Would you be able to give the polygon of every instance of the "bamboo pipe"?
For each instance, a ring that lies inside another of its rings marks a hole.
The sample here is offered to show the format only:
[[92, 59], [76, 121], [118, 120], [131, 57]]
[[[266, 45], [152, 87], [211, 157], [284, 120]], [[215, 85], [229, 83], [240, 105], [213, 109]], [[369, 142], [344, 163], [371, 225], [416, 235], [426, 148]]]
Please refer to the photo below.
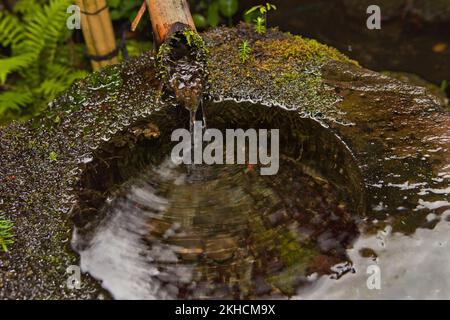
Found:
[[97, 70], [105, 66], [119, 63], [117, 56], [117, 47], [112, 24], [108, 8], [105, 0], [76, 0], [76, 4], [80, 7], [81, 15], [81, 23], [83, 34], [87, 47], [88, 53], [91, 57], [91, 63], [94, 70]]
[[173, 33], [181, 30], [175, 30], [175, 28], [181, 24], [190, 28], [195, 31], [196, 31], [192, 16], [190, 12], [189, 6], [186, 0], [146, 0], [146, 2], [149, 13], [156, 44], [159, 46]]

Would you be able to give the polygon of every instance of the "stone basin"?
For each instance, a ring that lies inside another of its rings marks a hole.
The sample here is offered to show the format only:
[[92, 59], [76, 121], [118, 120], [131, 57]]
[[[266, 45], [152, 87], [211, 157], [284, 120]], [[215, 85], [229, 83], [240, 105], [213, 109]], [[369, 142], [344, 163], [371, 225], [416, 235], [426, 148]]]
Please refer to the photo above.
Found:
[[[228, 103], [237, 103], [244, 107], [252, 105], [295, 113], [298, 118], [313, 123], [332, 136], [331, 141], [348, 155], [348, 166], [354, 174], [346, 174], [355, 199], [355, 224], [362, 235], [375, 235], [389, 226], [391, 232], [407, 236], [415, 233], [417, 229], [433, 229], [450, 208], [448, 181], [450, 177], [450, 113], [440, 100], [424, 89], [363, 68], [335, 50], [309, 40], [272, 30], [263, 35], [257, 35], [245, 24], [236, 29], [218, 28], [203, 34], [209, 53], [209, 85], [205, 100], [218, 103], [226, 110]], [[170, 109], [179, 108], [172, 97], [159, 91], [160, 86], [153, 67], [155, 58], [149, 53], [138, 58], [93, 74], [73, 85], [71, 89], [51, 103], [45, 115], [31, 122], [10, 124], [0, 130], [0, 212], [14, 222], [15, 242], [7, 253], [0, 254], [0, 298], [111, 298], [110, 294], [89, 274], [82, 275], [82, 290], [69, 290], [66, 285], [68, 265], [80, 265], [80, 258], [71, 247], [72, 232], [83, 189], [86, 175], [92, 163], [98, 162], [100, 153], [122, 137], [122, 146], [134, 150], [137, 141], [130, 138], [137, 125], [145, 132], [148, 118]], [[244, 64], [239, 59], [238, 46], [245, 38], [252, 41], [253, 57]], [[323, 162], [328, 164], [328, 175], [332, 175], [333, 153], [323, 153]], [[376, 256], [377, 248], [366, 248], [370, 258]], [[352, 270], [363, 275], [366, 270]], [[103, 202], [104, 194], [96, 200]], [[341, 169], [336, 164], [337, 176]]]

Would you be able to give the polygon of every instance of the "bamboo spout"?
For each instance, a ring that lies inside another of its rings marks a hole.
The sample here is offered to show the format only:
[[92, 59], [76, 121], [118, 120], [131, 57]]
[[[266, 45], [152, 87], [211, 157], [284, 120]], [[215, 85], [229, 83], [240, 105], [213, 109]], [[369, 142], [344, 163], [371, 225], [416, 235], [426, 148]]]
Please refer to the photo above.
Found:
[[177, 26], [184, 25], [195, 31], [196, 30], [188, 4], [186, 0], [146, 0], [152, 26], [157, 45], [161, 45], [171, 34], [181, 30], [176, 30]]
[[[158, 53], [158, 63], [159, 73], [167, 88], [174, 92], [176, 98], [183, 106], [192, 111], [197, 109], [203, 91], [206, 75], [206, 55], [207, 51], [204, 45], [203, 39], [198, 35], [186, 0], [145, 0], [132, 24], [132, 31], [136, 30], [138, 24], [146, 10], [148, 10], [152, 26], [154, 37], [156, 44], [159, 48]], [[177, 34], [178, 37], [173, 36]]]

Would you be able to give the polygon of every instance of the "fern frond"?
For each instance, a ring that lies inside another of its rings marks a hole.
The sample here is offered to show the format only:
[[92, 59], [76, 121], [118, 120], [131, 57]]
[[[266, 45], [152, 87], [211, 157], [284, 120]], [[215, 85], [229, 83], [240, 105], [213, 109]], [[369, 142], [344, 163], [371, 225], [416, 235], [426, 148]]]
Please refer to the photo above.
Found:
[[61, 65], [56, 64], [48, 65], [47, 71], [45, 75], [45, 79], [34, 91], [41, 96], [43, 100], [51, 100], [57, 96], [61, 92], [65, 90], [77, 79], [84, 78], [87, 74], [86, 72], [81, 70], [77, 71], [73, 71], [69, 68]]
[[28, 14], [35, 12], [40, 6], [39, 2], [35, 0], [18, 0], [15, 5], [13, 9], [14, 13], [19, 13], [25, 16], [26, 17], [31, 15]]
[[33, 101], [33, 96], [31, 92], [27, 91], [18, 91], [10, 90], [12, 91], [0, 92], [0, 116], [2, 116], [6, 113], [15, 111], [19, 113], [22, 109]]
[[45, 100], [50, 100], [54, 98], [61, 92], [65, 90], [77, 79], [85, 77], [87, 73], [83, 71], [73, 71], [69, 68], [61, 65], [53, 64], [48, 66], [47, 72], [45, 75], [45, 81], [43, 81], [35, 91], [37, 93]]
[[6, 11], [0, 11], [0, 45], [4, 47], [13, 46], [24, 39], [23, 29], [21, 24], [18, 18], [11, 14]]
[[68, 67], [61, 65], [57, 64], [53, 64], [48, 66], [47, 70], [46, 77], [51, 78], [55, 78], [59, 80], [60, 81], [71, 84], [73, 81], [77, 79], [86, 77], [88, 73], [86, 71], [82, 70], [74, 70]]
[[72, 4], [72, 0], [51, 0], [49, 4], [45, 6], [34, 14], [33, 20], [26, 26], [26, 33], [30, 40], [37, 43], [36, 40], [39, 38], [44, 41], [38, 45], [45, 51], [44, 57], [48, 63], [52, 63], [56, 52], [57, 45], [66, 35], [68, 31], [66, 25], [67, 13], [66, 11], [68, 6]]
[[0, 84], [4, 84], [6, 82], [7, 76], [13, 72], [18, 71], [26, 67], [31, 63], [32, 63], [34, 59], [34, 55], [26, 53], [24, 54], [10, 57], [6, 58], [0, 59]]
[[66, 27], [65, 21], [67, 17], [66, 9], [71, 4], [72, 0], [51, 0], [49, 4], [42, 7], [38, 6], [33, 12], [30, 19], [26, 21], [24, 29], [25, 39], [16, 47], [15, 53], [18, 54], [26, 52], [35, 54], [37, 56], [46, 46], [55, 47], [55, 45], [61, 38], [67, 28]]
[[53, 99], [59, 92], [63, 91], [66, 87], [66, 86], [57, 79], [53, 78], [54, 79], [45, 79], [35, 91], [37, 93], [43, 97], [45, 97], [49, 100]]
[[[0, 28], [0, 42], [1, 46], [10, 45], [12, 50], [12, 56], [0, 60], [0, 84], [5, 84], [8, 76], [15, 72], [15, 76], [8, 83], [13, 89], [0, 93], [0, 120], [12, 119], [17, 113], [21, 117], [33, 114], [43, 110], [49, 101], [68, 88], [76, 79], [84, 77], [88, 74], [83, 71], [75, 71], [69, 66], [71, 61], [56, 59], [60, 44], [67, 40], [72, 32], [66, 28], [67, 7], [72, 4], [73, 0], [18, 0], [14, 9], [20, 18], [13, 17], [10, 13], [1, 13]], [[23, 113], [24, 108], [28, 111]]]
[[34, 6], [34, 11], [30, 14], [30, 18], [26, 20], [21, 35], [20, 41], [16, 41], [12, 47], [14, 55], [10, 58], [0, 60], [0, 83], [5, 83], [7, 76], [13, 72], [19, 71], [28, 67], [31, 63], [40, 59], [44, 60], [43, 65], [52, 64], [58, 43], [67, 30], [65, 20], [67, 16], [66, 9], [73, 2], [70, 0], [50, 0], [49, 4], [44, 6]]

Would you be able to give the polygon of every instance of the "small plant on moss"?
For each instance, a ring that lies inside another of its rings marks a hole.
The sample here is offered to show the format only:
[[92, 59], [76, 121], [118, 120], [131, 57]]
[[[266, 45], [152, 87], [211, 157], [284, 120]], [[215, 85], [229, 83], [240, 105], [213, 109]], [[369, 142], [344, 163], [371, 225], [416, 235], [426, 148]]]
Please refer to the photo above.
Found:
[[196, 32], [190, 29], [186, 29], [183, 33], [184, 36], [188, 45], [188, 46], [200, 49], [206, 50], [205, 44], [203, 38]]
[[250, 57], [250, 55], [252, 51], [252, 49], [248, 40], [245, 40], [240, 44], [239, 49], [239, 56], [242, 62], [246, 62]]
[[258, 34], [262, 34], [266, 32], [265, 18], [264, 20], [262, 17], [258, 17], [254, 20], [255, 24], [254, 29]]
[[259, 13], [259, 16], [254, 19], [255, 25], [255, 31], [260, 34], [262, 34], [266, 32], [267, 28], [267, 15], [269, 11], [273, 11], [277, 9], [278, 8], [274, 5], [269, 3], [264, 4], [266, 5], [258, 5], [253, 7], [246, 11], [245, 15], [248, 16], [253, 15], [251, 14]]
[[5, 218], [4, 215], [0, 215], [0, 246], [4, 252], [8, 252], [8, 246], [12, 245], [14, 241], [13, 240], [12, 227], [13, 229], [13, 223]]
[[56, 152], [53, 151], [49, 153], [49, 155], [48, 159], [52, 162], [58, 161], [57, 160], [58, 156]]

